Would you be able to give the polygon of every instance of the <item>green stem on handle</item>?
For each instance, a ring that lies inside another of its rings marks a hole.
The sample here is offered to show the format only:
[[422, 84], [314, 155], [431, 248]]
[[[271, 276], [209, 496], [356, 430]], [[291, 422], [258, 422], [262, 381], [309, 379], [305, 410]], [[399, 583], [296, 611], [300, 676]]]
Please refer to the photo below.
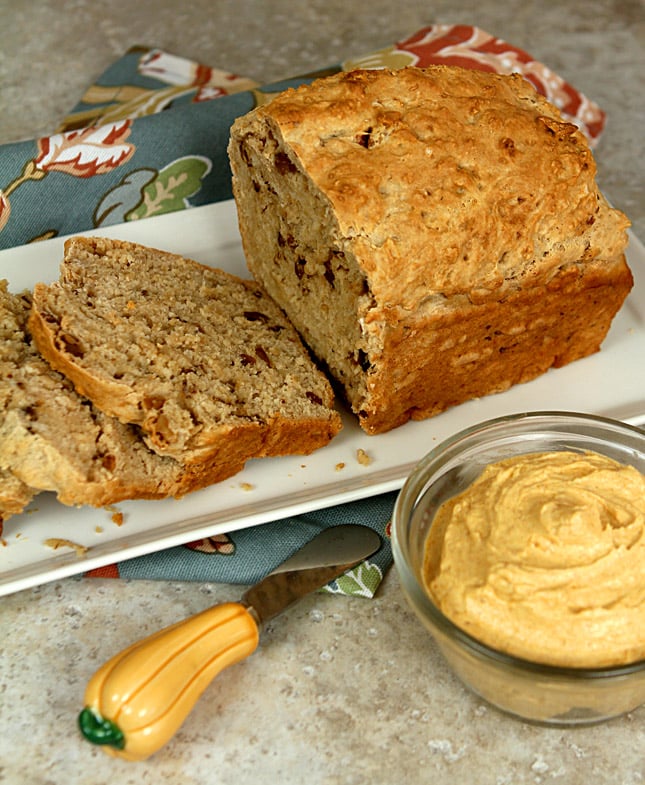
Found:
[[125, 737], [123, 733], [115, 723], [108, 719], [102, 717], [99, 713], [86, 706], [80, 713], [78, 719], [79, 728], [83, 736], [92, 743], [98, 745], [105, 745], [119, 749], [125, 748]]

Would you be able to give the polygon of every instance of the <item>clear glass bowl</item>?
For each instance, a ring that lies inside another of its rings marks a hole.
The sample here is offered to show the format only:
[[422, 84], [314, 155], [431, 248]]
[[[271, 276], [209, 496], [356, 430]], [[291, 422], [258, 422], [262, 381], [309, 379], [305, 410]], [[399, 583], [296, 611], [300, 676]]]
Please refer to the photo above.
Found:
[[519, 454], [559, 450], [594, 451], [625, 464], [631, 464], [645, 475], [645, 433], [633, 426], [591, 415], [563, 412], [534, 412], [498, 418], [467, 429], [446, 440], [421, 460], [404, 485], [397, 499], [392, 522], [392, 539], [394, 560], [404, 593], [418, 616], [433, 636], [448, 663], [466, 686], [499, 709], [528, 721], [558, 726], [595, 723], [623, 714], [645, 703], [645, 660], [619, 667], [599, 668], [563, 668], [535, 663], [500, 652], [478, 641], [452, 623], [436, 606], [425, 588], [422, 573], [425, 544], [436, 511], [443, 502], [468, 487], [488, 464]]

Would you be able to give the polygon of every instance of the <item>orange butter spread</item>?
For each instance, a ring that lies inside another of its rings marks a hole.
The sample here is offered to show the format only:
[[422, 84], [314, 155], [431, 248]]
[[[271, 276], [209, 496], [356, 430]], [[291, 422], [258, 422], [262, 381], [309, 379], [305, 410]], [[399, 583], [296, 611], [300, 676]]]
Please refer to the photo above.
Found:
[[492, 648], [529, 660], [559, 666], [595, 668], [625, 664], [645, 658], [645, 476], [636, 469], [592, 452], [559, 451], [520, 455], [489, 465], [465, 491], [441, 505], [432, 524], [426, 546], [424, 574], [427, 589], [441, 611], [459, 627]]

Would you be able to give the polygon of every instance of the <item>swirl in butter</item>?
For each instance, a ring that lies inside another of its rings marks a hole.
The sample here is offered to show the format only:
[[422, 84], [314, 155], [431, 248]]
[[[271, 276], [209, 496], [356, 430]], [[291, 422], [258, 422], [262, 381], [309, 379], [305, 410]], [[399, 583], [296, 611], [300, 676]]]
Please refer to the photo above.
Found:
[[552, 665], [591, 668], [626, 664], [645, 658], [645, 476], [632, 466], [623, 465], [593, 452], [558, 451], [520, 455], [489, 465], [470, 487], [441, 506], [431, 526], [425, 552], [424, 575], [427, 589], [442, 612], [461, 628], [494, 649], [525, 659]]

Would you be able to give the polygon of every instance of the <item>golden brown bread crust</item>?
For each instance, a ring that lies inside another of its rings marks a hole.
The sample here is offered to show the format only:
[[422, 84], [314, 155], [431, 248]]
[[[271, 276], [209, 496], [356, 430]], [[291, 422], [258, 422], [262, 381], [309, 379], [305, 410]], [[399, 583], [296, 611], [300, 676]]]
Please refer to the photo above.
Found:
[[26, 485], [8, 470], [0, 469], [0, 536], [2, 536], [3, 530], [3, 524], [9, 520], [11, 516], [21, 513], [38, 492]]
[[[339, 74], [284, 93], [234, 123], [229, 148], [241, 234], [250, 270], [285, 310], [306, 341], [338, 381], [366, 431], [376, 433], [397, 426], [410, 417], [427, 417], [466, 399], [499, 390], [597, 350], [632, 283], [624, 258], [628, 220], [606, 203], [595, 182], [596, 165], [583, 135], [519, 75], [507, 76], [443, 66], [357, 72]], [[481, 331], [484, 319], [492, 335], [522, 333], [512, 349]], [[548, 337], [531, 323], [537, 311], [550, 325]], [[599, 308], [594, 303], [599, 292], [612, 293]]]
[[558, 368], [599, 350], [606, 326], [622, 303], [632, 284], [632, 277], [627, 267], [619, 262], [615, 275], [597, 276], [593, 282], [573, 269], [552, 279], [547, 289], [540, 287], [512, 292], [503, 302], [486, 302], [470, 305], [450, 315], [435, 316], [424, 320], [421, 330], [413, 316], [387, 328], [384, 335], [383, 361], [379, 373], [369, 381], [369, 408], [357, 414], [368, 424], [370, 433], [378, 433], [404, 423], [409, 419], [418, 420], [433, 416], [450, 407], [485, 394], [501, 392], [516, 384], [530, 381], [553, 367]]

